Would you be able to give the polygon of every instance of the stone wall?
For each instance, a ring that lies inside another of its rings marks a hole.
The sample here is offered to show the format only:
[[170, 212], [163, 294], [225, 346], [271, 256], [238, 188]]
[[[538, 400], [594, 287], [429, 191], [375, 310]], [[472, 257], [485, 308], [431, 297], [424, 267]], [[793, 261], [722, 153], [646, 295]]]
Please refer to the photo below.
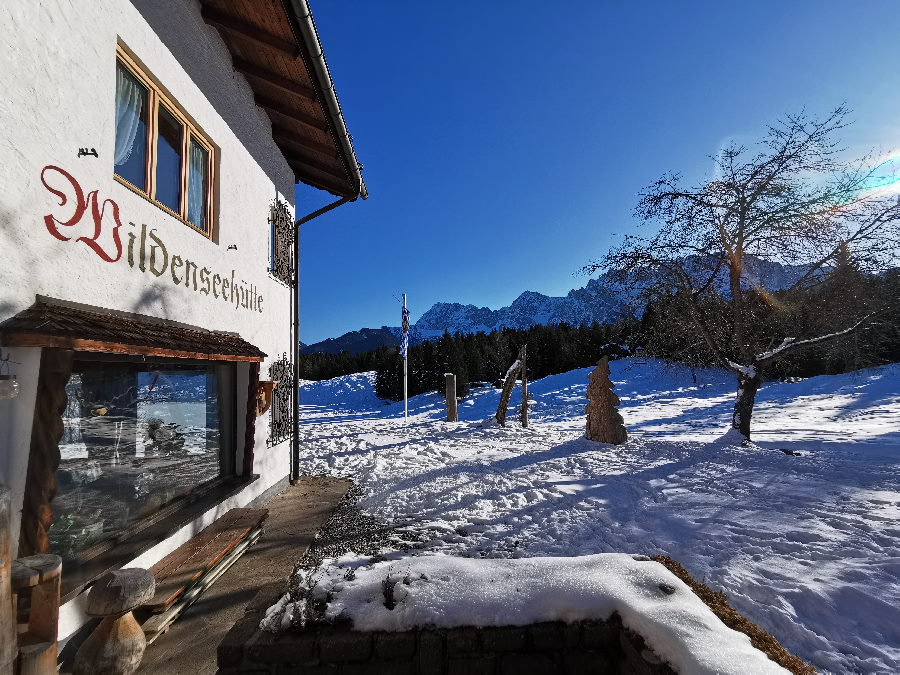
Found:
[[616, 614], [608, 621], [587, 621], [570, 624], [559, 622], [492, 628], [423, 629], [405, 632], [355, 632], [347, 625], [329, 625], [275, 634], [259, 631], [257, 625], [271, 598], [267, 596], [250, 604], [243, 619], [237, 623], [219, 646], [218, 661], [220, 674], [301, 672], [305, 673], [410, 675], [415, 674], [482, 675], [507, 675], [609, 673], [634, 673], [652, 675], [674, 672], [648, 649], [641, 638], [624, 627]]

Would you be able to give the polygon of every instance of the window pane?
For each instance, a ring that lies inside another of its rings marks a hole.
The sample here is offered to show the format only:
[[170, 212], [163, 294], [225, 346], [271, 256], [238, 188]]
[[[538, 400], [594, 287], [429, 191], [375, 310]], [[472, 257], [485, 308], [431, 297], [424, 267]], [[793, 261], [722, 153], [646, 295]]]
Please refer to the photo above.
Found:
[[158, 132], [156, 178], [156, 200], [180, 214], [183, 126], [164, 106], [160, 105], [158, 117]]
[[189, 221], [205, 232], [208, 232], [207, 221], [207, 200], [209, 179], [208, 172], [208, 151], [193, 138], [191, 137], [188, 172], [188, 201], [187, 216]]
[[141, 189], [146, 191], [147, 123], [148, 91], [122, 64], [117, 62], [116, 79], [116, 99], [115, 103], [116, 129], [114, 168], [115, 173]]
[[220, 379], [230, 377], [219, 367], [135, 364], [116, 362], [77, 362], [66, 388], [68, 403], [64, 415], [64, 434], [59, 444], [61, 460], [57, 475], [58, 491], [53, 501], [53, 524], [49, 531], [51, 551], [71, 560], [99, 542], [120, 536], [126, 529], [221, 474], [230, 473], [230, 461], [220, 449], [224, 445], [220, 428]]

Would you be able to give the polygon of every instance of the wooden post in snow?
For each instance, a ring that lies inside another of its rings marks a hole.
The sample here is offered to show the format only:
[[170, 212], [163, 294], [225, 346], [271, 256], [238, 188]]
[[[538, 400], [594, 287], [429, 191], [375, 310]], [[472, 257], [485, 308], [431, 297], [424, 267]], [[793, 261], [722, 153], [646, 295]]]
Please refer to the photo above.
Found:
[[506, 374], [497, 411], [495, 417], [500, 426], [505, 426], [505, 421], [510, 398], [519, 372], [525, 357], [525, 345], [520, 350], [517, 359], [511, 366]]
[[526, 346], [522, 347], [521, 356], [521, 370], [522, 392], [522, 398], [520, 410], [520, 422], [524, 428], [528, 428], [528, 396], [527, 381]]
[[17, 652], [16, 620], [11, 583], [12, 552], [10, 527], [11, 505], [11, 491], [6, 486], [0, 485], [0, 673], [12, 673]]
[[446, 385], [446, 397], [447, 421], [455, 422], [458, 421], [458, 414], [456, 392], [456, 378], [454, 373], [445, 373]]

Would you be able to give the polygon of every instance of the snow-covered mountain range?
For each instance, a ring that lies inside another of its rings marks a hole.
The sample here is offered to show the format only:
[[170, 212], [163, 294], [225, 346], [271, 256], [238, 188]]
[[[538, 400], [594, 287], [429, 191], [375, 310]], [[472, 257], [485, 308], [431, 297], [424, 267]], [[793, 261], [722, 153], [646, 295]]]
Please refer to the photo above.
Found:
[[[526, 329], [535, 325], [554, 325], [565, 322], [571, 325], [588, 325], [596, 321], [600, 323], [612, 323], [635, 311], [633, 306], [634, 292], [626, 290], [610, 272], [590, 279], [585, 286], [571, 290], [563, 297], [553, 297], [530, 291], [523, 292], [508, 306], [496, 310], [452, 302], [438, 302], [425, 312], [410, 328], [410, 343], [415, 344], [440, 337], [444, 332], [465, 334], [498, 330], [505, 328]], [[381, 346], [398, 346], [401, 328], [384, 326], [376, 329], [364, 328], [305, 347], [303, 353], [325, 352], [338, 353], [345, 350], [354, 354]], [[800, 265], [787, 265], [748, 257], [745, 261], [744, 278], [746, 286], [762, 286], [769, 290], [785, 289], [800, 278], [808, 268]], [[696, 269], [697, 278], [701, 278], [705, 266], [700, 257], [689, 261], [688, 267]], [[718, 275], [716, 285], [722, 293], [727, 293], [727, 277], [723, 270]]]

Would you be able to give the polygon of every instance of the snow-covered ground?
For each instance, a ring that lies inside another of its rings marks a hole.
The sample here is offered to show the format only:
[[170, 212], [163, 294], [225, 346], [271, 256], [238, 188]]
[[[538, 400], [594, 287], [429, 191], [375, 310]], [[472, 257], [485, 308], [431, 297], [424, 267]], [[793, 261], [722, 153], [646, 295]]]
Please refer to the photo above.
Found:
[[[427, 552], [490, 558], [587, 555], [606, 552], [664, 553], [678, 560], [698, 579], [723, 590], [737, 609], [779, 638], [786, 647], [824, 672], [900, 672], [900, 365], [788, 383], [769, 383], [758, 392], [753, 438], [763, 449], [732, 446], [718, 440], [729, 423], [734, 396], [734, 378], [719, 371], [692, 371], [651, 360], [624, 359], [610, 364], [630, 440], [617, 448], [583, 438], [587, 368], [530, 383], [532, 426], [523, 430], [511, 419], [507, 429], [485, 421], [495, 410], [500, 393], [492, 387], [477, 388], [460, 404], [460, 423], [443, 422], [443, 399], [432, 393], [411, 399], [409, 420], [402, 418], [402, 403], [386, 405], [373, 395], [371, 375], [355, 375], [304, 385], [301, 391], [302, 471], [352, 477], [363, 490], [362, 510], [393, 524], [426, 532]], [[779, 449], [799, 451], [801, 456], [786, 455]]]

